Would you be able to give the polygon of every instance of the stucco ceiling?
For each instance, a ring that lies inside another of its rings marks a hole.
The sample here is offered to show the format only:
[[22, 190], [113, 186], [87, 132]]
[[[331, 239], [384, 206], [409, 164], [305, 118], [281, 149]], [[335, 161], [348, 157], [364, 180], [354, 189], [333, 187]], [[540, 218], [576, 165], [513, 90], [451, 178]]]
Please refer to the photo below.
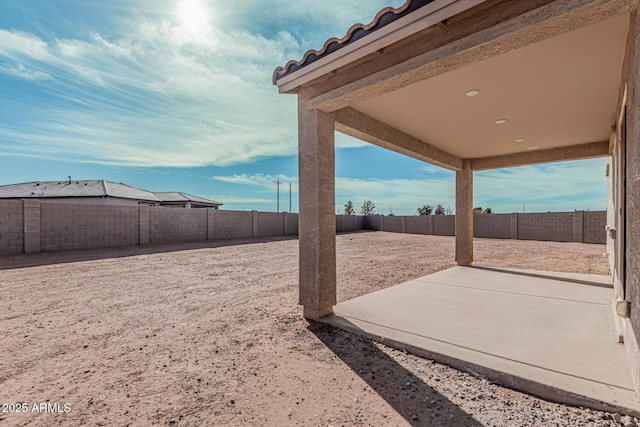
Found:
[[[356, 109], [461, 158], [475, 158], [508, 154], [608, 140], [615, 121], [616, 104], [618, 99], [628, 17], [626, 13], [618, 17], [551, 38], [447, 73], [354, 105]], [[479, 90], [479, 95], [472, 97], [466, 96], [469, 90]], [[507, 120], [504, 125], [495, 124], [500, 119]]]

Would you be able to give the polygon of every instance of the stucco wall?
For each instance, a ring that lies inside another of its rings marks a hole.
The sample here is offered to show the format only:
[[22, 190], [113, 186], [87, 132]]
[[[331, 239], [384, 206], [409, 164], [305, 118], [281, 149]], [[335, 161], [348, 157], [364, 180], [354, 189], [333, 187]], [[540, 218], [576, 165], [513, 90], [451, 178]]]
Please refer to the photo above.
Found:
[[627, 123], [626, 166], [627, 179], [626, 232], [626, 298], [631, 304], [629, 321], [632, 331], [628, 331], [625, 340], [631, 361], [636, 391], [640, 393], [640, 349], [638, 345], [640, 341], [640, 63], [640, 31], [638, 13], [637, 9], [631, 20], [627, 48], [626, 63], [629, 67], [628, 74]]

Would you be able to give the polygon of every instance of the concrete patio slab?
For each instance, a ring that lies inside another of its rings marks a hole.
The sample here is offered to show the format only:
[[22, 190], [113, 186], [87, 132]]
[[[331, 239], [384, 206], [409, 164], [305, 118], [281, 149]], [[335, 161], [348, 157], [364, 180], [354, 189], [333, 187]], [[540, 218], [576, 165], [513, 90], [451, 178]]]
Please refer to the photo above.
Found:
[[471, 370], [501, 384], [554, 401], [635, 415], [640, 415], [640, 401], [634, 390], [627, 355], [623, 344], [618, 344], [611, 304], [613, 293], [610, 277], [525, 270], [455, 267], [338, 304], [334, 308], [334, 314], [323, 318], [324, 322], [448, 364], [463, 370]]

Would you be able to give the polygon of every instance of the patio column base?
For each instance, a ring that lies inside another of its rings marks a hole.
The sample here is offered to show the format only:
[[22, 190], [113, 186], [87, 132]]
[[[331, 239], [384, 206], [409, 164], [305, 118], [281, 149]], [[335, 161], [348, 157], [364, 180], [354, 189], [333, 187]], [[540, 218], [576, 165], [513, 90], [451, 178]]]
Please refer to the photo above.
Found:
[[303, 308], [303, 316], [307, 319], [317, 321], [323, 317], [333, 313], [333, 306], [317, 309], [305, 306]]

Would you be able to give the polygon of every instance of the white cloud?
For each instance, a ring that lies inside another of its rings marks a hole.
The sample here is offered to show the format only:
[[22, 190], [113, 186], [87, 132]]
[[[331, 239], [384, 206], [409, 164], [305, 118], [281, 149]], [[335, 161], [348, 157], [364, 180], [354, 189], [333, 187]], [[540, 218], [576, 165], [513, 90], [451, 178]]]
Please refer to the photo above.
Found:
[[[114, 165], [151, 167], [156, 166], [186, 167], [211, 165], [226, 166], [273, 156], [296, 154], [297, 148], [296, 96], [279, 95], [271, 83], [272, 70], [292, 59], [300, 59], [308, 47], [320, 48], [325, 39], [334, 35], [342, 36], [358, 16], [368, 22], [387, 1], [345, 2], [336, 0], [284, 3], [279, 0], [266, 0], [258, 6], [246, 0], [230, 3], [211, 0], [209, 4], [212, 18], [202, 31], [192, 33], [175, 15], [177, 8], [173, 3], [159, 2], [155, 9], [164, 13], [131, 14], [128, 21], [101, 31], [95, 30], [84, 38], [53, 38], [46, 40], [28, 32], [0, 28], [0, 59], [5, 62], [0, 73], [41, 85], [33, 92], [48, 93], [47, 98], [29, 99], [5, 100], [0, 107], [13, 111], [28, 111], [27, 124], [0, 123], [0, 151], [17, 155], [32, 152], [44, 158], [57, 159], [59, 153], [71, 153], [66, 160]], [[336, 147], [359, 147], [366, 143], [339, 134], [336, 138]], [[290, 32], [300, 28], [297, 39]], [[393, 0], [397, 7], [403, 0]]]
[[43, 60], [49, 57], [48, 47], [47, 43], [36, 36], [25, 32], [0, 29], [0, 55], [13, 59], [18, 58], [27, 58]]
[[[0, 138], [0, 147], [4, 152], [23, 153], [26, 147], [44, 157], [56, 157], [57, 152], [71, 152], [76, 160], [108, 164], [136, 166], [176, 166], [231, 165], [270, 156], [295, 154], [296, 150], [296, 126], [295, 97], [278, 95], [269, 80], [276, 64], [285, 62], [284, 53], [298, 48], [291, 36], [281, 33], [273, 40], [245, 32], [217, 33], [217, 43], [188, 42], [176, 35], [176, 28], [167, 22], [143, 22], [130, 29], [130, 33], [108, 40], [97, 33], [87, 40], [57, 40], [49, 45], [33, 35], [2, 30], [0, 34], [0, 55], [10, 61], [0, 72], [31, 80], [49, 77], [45, 87], [56, 99], [47, 100], [46, 105], [34, 111], [35, 100], [21, 99], [15, 107], [28, 107], [36, 116], [27, 129], [0, 124], [0, 136], [12, 132], [15, 139]], [[63, 108], [58, 101], [72, 101]]]
[[[540, 211], [606, 210], [606, 182], [604, 175], [605, 159], [595, 159], [583, 161], [560, 163], [478, 172], [474, 173], [474, 206], [491, 207], [495, 213], [523, 212], [523, 204], [527, 212]], [[395, 214], [414, 215], [418, 207], [424, 204], [434, 205], [441, 204], [455, 211], [455, 176], [453, 172], [439, 170], [436, 174], [431, 166], [423, 171], [424, 177], [408, 179], [388, 179], [335, 177], [336, 211], [342, 211], [344, 204], [350, 199], [358, 210], [364, 199], [373, 200], [379, 213], [388, 214], [390, 206]], [[210, 178], [220, 182], [240, 185], [248, 189], [275, 192], [274, 181], [278, 179], [284, 183], [293, 182], [293, 190], [297, 197], [298, 188], [297, 178], [283, 175], [255, 174], [241, 174], [228, 176], [217, 176]]]
[[47, 79], [51, 78], [50, 74], [36, 69], [30, 69], [26, 67], [22, 64], [18, 64], [11, 67], [2, 65], [0, 68], [0, 73], [4, 73], [16, 77], [27, 80], [40, 80]]
[[[363, 199], [373, 200], [377, 205], [380, 212], [387, 212], [390, 204], [395, 213], [414, 214], [418, 206], [425, 204], [433, 204], [442, 203], [446, 205], [453, 205], [455, 198], [453, 180], [444, 176], [437, 179], [361, 179], [346, 177], [336, 177], [335, 181], [336, 203], [336, 210], [341, 212], [343, 204], [350, 200], [359, 207]], [[292, 182], [292, 190], [297, 201], [298, 186], [297, 178], [283, 175], [255, 174], [256, 175], [237, 174], [229, 176], [215, 176], [210, 179], [229, 184], [235, 184], [244, 186], [246, 192], [252, 188], [275, 193], [275, 186], [274, 181], [279, 180], [284, 183], [280, 192], [284, 194], [288, 189], [287, 183]], [[269, 199], [265, 199], [265, 203], [274, 203]], [[218, 196], [220, 200], [227, 200], [222, 196]]]
[[572, 211], [576, 209], [606, 209], [606, 181], [605, 177], [606, 159], [594, 159], [582, 161], [557, 163], [540, 166], [533, 166], [478, 172], [474, 176], [474, 203], [483, 206], [490, 206], [495, 210], [502, 212], [530, 211], [534, 209], [541, 211], [552, 210], [557, 211], [561, 210]]
[[249, 204], [272, 204], [275, 202], [271, 199], [262, 198], [256, 197], [242, 197], [226, 195], [217, 195], [213, 196], [202, 196], [209, 199], [223, 201], [224, 205], [237, 204], [235, 205], [244, 203]]
[[412, 215], [417, 214], [417, 208], [425, 204], [435, 205], [440, 204], [454, 208], [455, 202], [455, 188], [453, 176], [444, 176], [416, 179], [370, 179], [336, 178], [336, 209], [341, 211], [344, 204], [349, 200], [353, 202], [357, 212], [364, 199], [373, 201], [377, 207], [377, 212], [387, 214], [390, 208], [395, 214]]

